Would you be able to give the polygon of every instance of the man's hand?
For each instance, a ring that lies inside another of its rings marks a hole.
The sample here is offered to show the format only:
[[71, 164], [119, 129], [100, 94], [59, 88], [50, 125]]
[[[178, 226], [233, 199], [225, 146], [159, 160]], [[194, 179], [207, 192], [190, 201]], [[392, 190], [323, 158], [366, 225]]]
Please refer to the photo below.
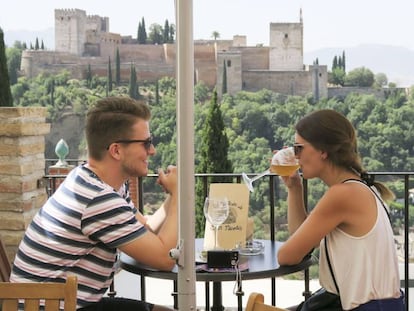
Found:
[[162, 186], [165, 192], [174, 195], [177, 193], [177, 167], [172, 165], [169, 165], [165, 173], [162, 169], [157, 170], [159, 175], [157, 179], [157, 183]]

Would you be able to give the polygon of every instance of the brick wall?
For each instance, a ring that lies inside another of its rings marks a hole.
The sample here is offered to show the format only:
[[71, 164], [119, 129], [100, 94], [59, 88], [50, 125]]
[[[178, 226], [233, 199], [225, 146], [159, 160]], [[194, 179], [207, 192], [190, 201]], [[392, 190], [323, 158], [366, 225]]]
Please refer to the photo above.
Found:
[[44, 156], [45, 142], [44, 136], [50, 131], [50, 124], [45, 123], [46, 108], [36, 107], [0, 107], [0, 235], [6, 247], [6, 251], [10, 261], [14, 258], [16, 251], [24, 232], [36, 211], [41, 207], [47, 198], [46, 190], [42, 182], [45, 166], [45, 160]]

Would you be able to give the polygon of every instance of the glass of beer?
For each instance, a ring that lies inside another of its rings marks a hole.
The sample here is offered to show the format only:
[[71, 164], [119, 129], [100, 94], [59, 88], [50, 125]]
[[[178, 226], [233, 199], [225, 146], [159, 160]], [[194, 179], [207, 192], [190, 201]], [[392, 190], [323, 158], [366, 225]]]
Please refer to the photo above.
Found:
[[277, 175], [282, 176], [289, 176], [293, 174], [299, 167], [299, 163], [295, 156], [294, 149], [293, 147], [288, 147], [280, 150], [273, 155], [271, 163], [270, 168], [263, 172], [251, 178], [249, 178], [247, 174], [243, 172], [242, 175], [243, 180], [247, 187], [248, 187], [249, 191], [253, 192], [254, 190], [253, 186], [253, 182], [271, 173], [279, 174]]
[[277, 174], [280, 176], [289, 176], [293, 174], [299, 167], [298, 159], [295, 157], [294, 148], [292, 147], [288, 147], [280, 150], [273, 155], [271, 163], [270, 172]]

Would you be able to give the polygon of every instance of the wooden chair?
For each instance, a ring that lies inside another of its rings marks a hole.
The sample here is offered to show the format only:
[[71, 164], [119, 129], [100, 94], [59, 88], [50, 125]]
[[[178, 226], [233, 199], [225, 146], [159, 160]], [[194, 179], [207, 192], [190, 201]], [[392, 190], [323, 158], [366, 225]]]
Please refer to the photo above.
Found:
[[265, 304], [264, 303], [264, 298], [263, 294], [254, 292], [249, 295], [249, 297], [245, 311], [288, 311], [288, 310]]
[[8, 282], [11, 271], [11, 265], [8, 258], [6, 251], [5, 246], [0, 236], [0, 282]]
[[77, 276], [68, 276], [66, 283], [20, 283], [0, 282], [0, 300], [3, 300], [2, 311], [17, 311], [19, 300], [24, 300], [24, 311], [39, 311], [39, 302], [44, 302], [45, 306], [45, 311], [55, 311], [59, 310], [60, 301], [64, 301], [64, 311], [76, 311], [77, 299]]

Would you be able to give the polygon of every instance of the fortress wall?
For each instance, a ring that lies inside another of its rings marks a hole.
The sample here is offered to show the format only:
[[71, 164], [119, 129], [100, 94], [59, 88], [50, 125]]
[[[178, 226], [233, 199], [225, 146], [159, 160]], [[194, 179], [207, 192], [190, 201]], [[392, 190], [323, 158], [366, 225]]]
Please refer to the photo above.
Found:
[[312, 73], [308, 71], [294, 72], [256, 71], [251, 71], [243, 71], [242, 75], [243, 85], [243, 90], [255, 92], [265, 88], [280, 93], [288, 95], [295, 95], [304, 96], [312, 92]]
[[215, 46], [213, 45], [195, 45], [194, 48], [195, 59], [197, 59], [197, 61], [204, 62], [202, 61], [210, 62], [215, 64], [216, 60]]
[[269, 70], [269, 47], [248, 47], [246, 48], [239, 48], [242, 54], [242, 70]]
[[[68, 64], [75, 65], [78, 61], [78, 57], [72, 54], [59, 52], [50, 51], [30, 50], [26, 50], [22, 52], [21, 69], [27, 78], [32, 78], [36, 76], [49, 68], [53, 69], [53, 67], [60, 66], [66, 67]], [[58, 73], [54, 69], [52, 73]]]
[[[165, 63], [164, 49], [163, 45], [149, 45], [127, 44], [119, 45], [119, 50], [121, 58], [121, 62], [136, 61], [134, 62]], [[115, 52], [111, 55], [111, 59], [115, 57]]]

